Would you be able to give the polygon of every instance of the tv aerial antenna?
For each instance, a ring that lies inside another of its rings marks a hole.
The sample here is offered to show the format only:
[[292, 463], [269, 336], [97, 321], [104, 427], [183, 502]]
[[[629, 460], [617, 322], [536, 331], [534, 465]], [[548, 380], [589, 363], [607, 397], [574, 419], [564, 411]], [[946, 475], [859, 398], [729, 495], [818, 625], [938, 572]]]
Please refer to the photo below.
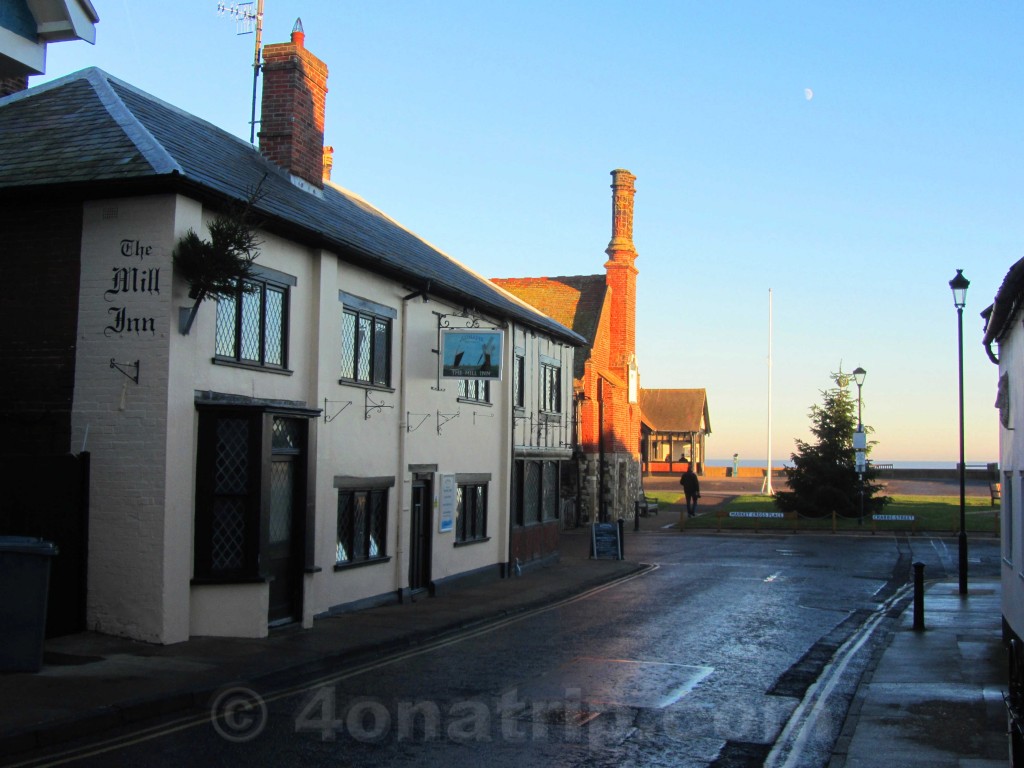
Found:
[[256, 108], [258, 79], [261, 66], [261, 52], [264, 9], [264, 0], [256, 0], [256, 2], [234, 3], [218, 2], [218, 15], [235, 18], [237, 35], [250, 34], [255, 30], [255, 47], [253, 65], [253, 82], [250, 143], [255, 145]]

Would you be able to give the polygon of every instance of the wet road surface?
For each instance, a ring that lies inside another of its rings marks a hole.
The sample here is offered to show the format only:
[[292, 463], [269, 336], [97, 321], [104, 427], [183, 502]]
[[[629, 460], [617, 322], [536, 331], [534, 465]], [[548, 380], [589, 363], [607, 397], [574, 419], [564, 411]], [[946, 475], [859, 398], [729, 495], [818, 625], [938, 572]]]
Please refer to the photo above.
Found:
[[[393, 766], [398, 765], [497, 766], [685, 766], [824, 765], [879, 632], [915, 560], [925, 562], [932, 577], [955, 572], [955, 554], [942, 539], [877, 537], [871, 539], [805, 535], [705, 537], [651, 534], [633, 538], [631, 557], [653, 564], [647, 573], [546, 609], [315, 680], [296, 681], [290, 690], [258, 691], [255, 703], [224, 702], [225, 718], [214, 724], [177, 721], [122, 735], [98, 753], [69, 752], [70, 764], [104, 766], [205, 764], [214, 765]], [[972, 548], [977, 568], [996, 568], [997, 543]]]

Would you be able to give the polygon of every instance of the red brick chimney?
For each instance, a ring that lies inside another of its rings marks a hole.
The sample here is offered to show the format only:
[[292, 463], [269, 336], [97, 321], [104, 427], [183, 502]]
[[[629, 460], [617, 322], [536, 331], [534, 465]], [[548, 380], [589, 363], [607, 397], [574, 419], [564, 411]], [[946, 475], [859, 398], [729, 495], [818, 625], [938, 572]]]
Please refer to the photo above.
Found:
[[612, 238], [606, 250], [609, 260], [605, 263], [606, 273], [606, 283], [611, 292], [610, 342], [610, 364], [626, 378], [629, 360], [635, 353], [636, 279], [638, 271], [635, 266], [637, 255], [633, 241], [633, 214], [636, 177], [627, 170], [618, 169], [611, 172], [613, 179], [613, 197]]
[[326, 64], [305, 49], [301, 19], [297, 19], [289, 43], [270, 44], [264, 47], [262, 112], [259, 135], [261, 154], [295, 175], [322, 189], [324, 174], [324, 120], [328, 70]]

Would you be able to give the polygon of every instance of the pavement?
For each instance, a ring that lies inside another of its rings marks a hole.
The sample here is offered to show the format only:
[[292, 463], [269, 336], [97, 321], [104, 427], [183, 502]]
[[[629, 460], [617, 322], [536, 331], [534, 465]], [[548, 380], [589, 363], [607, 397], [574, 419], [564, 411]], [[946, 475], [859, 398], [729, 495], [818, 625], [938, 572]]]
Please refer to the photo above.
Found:
[[[463, 588], [405, 604], [378, 607], [316, 620], [313, 629], [282, 628], [261, 639], [197, 638], [170, 646], [159, 646], [88, 632], [46, 640], [43, 667], [38, 673], [0, 673], [0, 765], [34, 761], [32, 752], [160, 716], [208, 711], [218, 692], [241, 684], [258, 691], [279, 690], [303, 676], [330, 672], [562, 601], [643, 570], [647, 566], [629, 559], [631, 536], [672, 533], [677, 516], [666, 509], [661, 515], [641, 518], [638, 532], [627, 522], [624, 561], [590, 559], [588, 529], [562, 533], [560, 560], [547, 566], [524, 570], [521, 576]], [[1005, 685], [1005, 652], [1001, 642], [1000, 583], [972, 581], [968, 597], [960, 598], [955, 581], [930, 583], [925, 598], [925, 630], [915, 631], [909, 597], [894, 608], [895, 619], [875, 651], [853, 701], [829, 768], [860, 768], [864, 766], [960, 766], [978, 768], [1007, 764], [1006, 716], [1002, 696]]]

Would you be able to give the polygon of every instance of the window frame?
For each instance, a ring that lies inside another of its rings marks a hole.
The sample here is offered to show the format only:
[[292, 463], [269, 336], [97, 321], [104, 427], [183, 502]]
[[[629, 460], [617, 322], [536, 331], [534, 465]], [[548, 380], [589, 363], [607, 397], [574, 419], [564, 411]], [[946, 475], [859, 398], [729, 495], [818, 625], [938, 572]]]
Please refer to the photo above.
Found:
[[[394, 477], [380, 477], [374, 478], [341, 476], [334, 479], [334, 486], [338, 491], [335, 512], [335, 555], [334, 570], [338, 571], [387, 562], [392, 558], [387, 547], [390, 517], [391, 489], [395, 485]], [[348, 558], [343, 560], [338, 559], [343, 524], [342, 515], [347, 512], [354, 512], [356, 499], [365, 499], [366, 520], [360, 530], [355, 521], [346, 526], [346, 533], [351, 532], [351, 537], [346, 543], [350, 554]], [[382, 517], [376, 528], [379, 532], [379, 548], [376, 554], [370, 555], [372, 534], [375, 529], [373, 517]], [[351, 498], [353, 503], [343, 506], [343, 500]]]
[[561, 369], [561, 364], [556, 361], [551, 361], [542, 358], [540, 362], [540, 370], [539, 409], [542, 413], [551, 414], [562, 414]]
[[[560, 515], [562, 483], [561, 478], [561, 461], [541, 458], [517, 458], [513, 462], [511, 504], [512, 527], [521, 528], [550, 523], [558, 520]], [[536, 486], [531, 494], [528, 487], [531, 483]]]
[[[291, 288], [297, 285], [297, 279], [293, 276], [265, 267], [254, 268], [252, 276], [241, 282], [231, 297], [218, 298], [216, 305], [214, 337], [214, 363], [241, 366], [279, 372], [288, 372], [290, 323]], [[268, 362], [268, 326], [269, 312], [268, 297], [272, 293], [281, 294], [279, 332], [280, 362]], [[258, 350], [255, 357], [245, 357], [243, 331], [246, 326], [245, 316], [248, 307], [253, 306], [245, 298], [258, 293]], [[231, 352], [221, 350], [221, 328], [228, 322], [232, 324]], [[226, 319], [228, 300], [232, 305], [230, 322]], [[256, 285], [254, 292], [244, 290], [243, 285]]]
[[[194, 497], [193, 564], [193, 584], [219, 584], [265, 582], [269, 575], [263, 555], [270, 545], [270, 524], [272, 500], [268, 489], [274, 462], [285, 460], [293, 463], [295, 480], [294, 513], [303, 514], [308, 496], [312, 492], [306, 475], [309, 467], [309, 447], [314, 420], [320, 413], [303, 408], [269, 408], [259, 404], [232, 405], [196, 401], [199, 416]], [[218, 490], [218, 425], [226, 419], [246, 423], [246, 442], [244, 453], [247, 472], [241, 487], [231, 494]], [[244, 531], [241, 544], [241, 563], [235, 568], [215, 568], [213, 562], [216, 532], [216, 500], [228, 496], [241, 500]], [[273, 444], [272, 436], [275, 417], [295, 420], [301, 424], [300, 443], [295, 449], [284, 450]], [[293, 524], [308, 539], [312, 523], [308, 514]], [[303, 545], [299, 538], [292, 542], [300, 551]], [[306, 568], [310, 565], [307, 553]]]
[[[394, 322], [398, 317], [396, 309], [339, 290], [339, 300], [342, 305], [340, 343], [339, 384], [392, 390]], [[369, 337], [365, 348], [367, 372], [365, 378], [360, 374], [365, 361], [362, 357], [364, 333], [361, 329], [363, 319], [367, 322]], [[351, 345], [351, 375], [346, 375], [346, 348]], [[379, 362], [383, 364], [384, 371], [378, 370]], [[383, 325], [382, 338], [377, 329]]]
[[[454, 527], [456, 545], [463, 545], [484, 542], [489, 540], [487, 529], [489, 485], [488, 481], [457, 482], [456, 487], [456, 518]], [[470, 498], [472, 508], [467, 513], [467, 502]]]
[[482, 404], [491, 405], [491, 381], [488, 379], [460, 379], [458, 382], [458, 392], [457, 399], [464, 401]]
[[513, 406], [517, 409], [525, 409], [525, 355], [516, 350], [513, 360]]

